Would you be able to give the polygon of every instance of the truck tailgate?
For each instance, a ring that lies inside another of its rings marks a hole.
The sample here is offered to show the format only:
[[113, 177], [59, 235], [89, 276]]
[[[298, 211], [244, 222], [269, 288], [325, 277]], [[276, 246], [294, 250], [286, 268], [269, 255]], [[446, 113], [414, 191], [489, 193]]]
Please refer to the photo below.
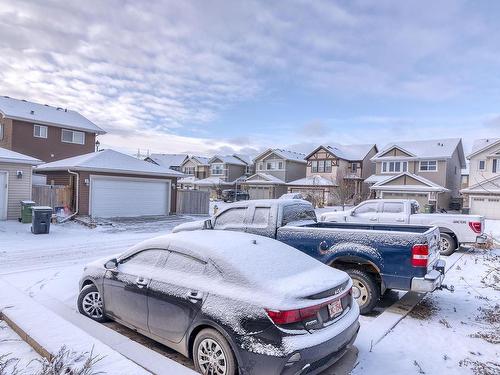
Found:
[[427, 269], [432, 270], [434, 264], [439, 258], [439, 249], [440, 233], [438, 227], [433, 227], [424, 234], [427, 240], [429, 248], [428, 266]]

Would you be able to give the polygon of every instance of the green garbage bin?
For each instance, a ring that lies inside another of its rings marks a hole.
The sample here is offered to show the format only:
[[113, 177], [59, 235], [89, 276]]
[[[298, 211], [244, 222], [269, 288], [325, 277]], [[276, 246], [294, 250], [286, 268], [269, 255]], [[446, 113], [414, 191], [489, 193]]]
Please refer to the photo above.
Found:
[[31, 232], [34, 234], [48, 234], [50, 230], [50, 226], [52, 214], [52, 208], [43, 206], [33, 206], [32, 209], [33, 213], [32, 218], [32, 223]]
[[433, 204], [425, 204], [424, 208], [424, 212], [427, 213], [434, 213], [435, 211], [435, 205]]
[[23, 224], [27, 224], [32, 222], [32, 208], [35, 204], [35, 201], [24, 200], [22, 201], [21, 202], [21, 216], [20, 220]]

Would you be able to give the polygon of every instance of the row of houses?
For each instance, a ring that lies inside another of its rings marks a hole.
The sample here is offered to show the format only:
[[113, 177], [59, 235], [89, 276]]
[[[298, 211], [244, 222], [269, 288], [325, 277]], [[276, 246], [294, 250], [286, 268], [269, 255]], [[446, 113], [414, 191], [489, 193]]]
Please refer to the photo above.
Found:
[[[460, 138], [390, 143], [379, 150], [375, 144], [353, 145], [332, 144], [319, 146], [307, 155], [283, 149], [269, 149], [253, 158], [239, 154], [207, 157], [182, 154], [152, 154], [143, 161], [113, 150], [96, 151], [99, 145], [96, 137], [106, 132], [75, 111], [0, 96], [0, 219], [18, 217], [19, 200], [31, 198], [31, 185], [64, 186], [71, 190], [69, 206], [73, 212], [93, 216], [128, 216], [175, 213], [176, 196], [178, 189], [192, 189], [207, 190], [215, 195], [224, 189], [239, 189], [247, 191], [252, 199], [265, 198], [276, 198], [287, 192], [299, 192], [317, 204], [340, 204], [354, 202], [372, 197], [416, 199], [422, 205], [431, 205], [437, 208], [457, 208], [462, 202], [465, 209], [493, 218], [500, 218], [500, 138], [482, 139], [475, 142], [471, 153], [466, 158]], [[469, 164], [469, 175], [462, 172]], [[36, 167], [32, 175], [32, 166]]]

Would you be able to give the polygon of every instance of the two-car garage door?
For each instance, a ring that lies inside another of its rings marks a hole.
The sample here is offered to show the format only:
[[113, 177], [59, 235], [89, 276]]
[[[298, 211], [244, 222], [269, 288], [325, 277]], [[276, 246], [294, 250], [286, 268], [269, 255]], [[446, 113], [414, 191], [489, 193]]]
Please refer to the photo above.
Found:
[[500, 196], [472, 196], [470, 199], [470, 214], [477, 214], [482, 215], [488, 219], [500, 219]]
[[126, 217], [141, 216], [168, 215], [170, 207], [170, 181], [144, 178], [113, 177], [103, 176], [91, 176], [90, 183], [90, 212], [92, 217]]

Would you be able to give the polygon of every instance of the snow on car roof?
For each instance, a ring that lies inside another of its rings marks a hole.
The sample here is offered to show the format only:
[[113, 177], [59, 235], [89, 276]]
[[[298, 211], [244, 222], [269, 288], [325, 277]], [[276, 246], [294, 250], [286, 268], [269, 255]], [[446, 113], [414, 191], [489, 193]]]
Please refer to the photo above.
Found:
[[105, 134], [106, 132], [79, 113], [75, 111], [59, 107], [55, 107], [47, 105], [12, 98], [5, 96], [0, 96], [0, 111], [5, 117], [14, 119], [25, 120], [38, 123], [84, 131], [91, 132], [98, 134]]

